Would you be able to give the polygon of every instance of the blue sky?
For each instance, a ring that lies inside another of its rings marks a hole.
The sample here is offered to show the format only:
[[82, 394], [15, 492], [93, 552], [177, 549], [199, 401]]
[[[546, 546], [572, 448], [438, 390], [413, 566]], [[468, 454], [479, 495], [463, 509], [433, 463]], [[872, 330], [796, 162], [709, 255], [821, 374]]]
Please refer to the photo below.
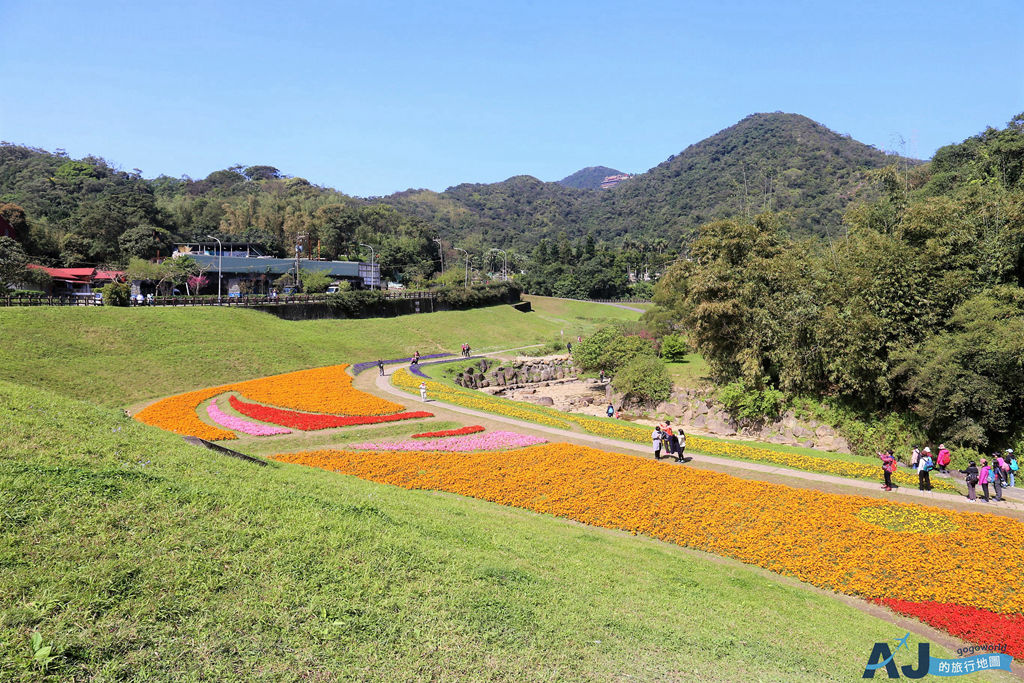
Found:
[[520, 173], [554, 181], [584, 166], [601, 164], [639, 173], [753, 112], [798, 112], [870, 145], [927, 158], [939, 147], [1005, 122], [1024, 109], [1024, 4], [1018, 0], [962, 2], [514, 2], [242, 2], [53, 2], [0, 0], [4, 42], [0, 51], [0, 139], [79, 155], [97, 154], [127, 170], [198, 178], [235, 163], [273, 165], [288, 173], [362, 197], [421, 187], [438, 190], [462, 182], [494, 182]]

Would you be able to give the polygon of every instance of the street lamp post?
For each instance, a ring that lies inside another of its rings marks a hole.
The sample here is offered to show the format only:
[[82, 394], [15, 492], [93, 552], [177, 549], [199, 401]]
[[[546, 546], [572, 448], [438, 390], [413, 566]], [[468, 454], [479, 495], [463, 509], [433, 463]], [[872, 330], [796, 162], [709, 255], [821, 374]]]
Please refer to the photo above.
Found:
[[374, 248], [370, 245], [361, 243], [358, 245], [370, 249], [371, 253], [370, 274], [370, 289], [373, 290], [373, 284], [372, 280], [374, 271], [373, 269], [374, 261], [374, 254], [375, 256]]
[[464, 284], [464, 288], [468, 289], [468, 283], [469, 261], [469, 253], [465, 249], [454, 247], [457, 251], [461, 251], [466, 255], [465, 278]]
[[218, 244], [218, 254], [219, 252], [218, 261], [218, 303], [221, 303], [221, 293], [222, 271], [222, 264], [223, 250], [221, 240], [209, 234], [207, 237], [215, 240]]

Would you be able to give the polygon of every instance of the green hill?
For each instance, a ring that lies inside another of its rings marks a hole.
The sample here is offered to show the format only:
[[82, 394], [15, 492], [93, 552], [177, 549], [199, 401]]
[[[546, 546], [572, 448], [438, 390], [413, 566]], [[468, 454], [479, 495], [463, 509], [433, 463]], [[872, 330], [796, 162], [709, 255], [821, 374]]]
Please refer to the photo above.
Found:
[[606, 177], [621, 174], [624, 172], [604, 166], [594, 166], [584, 168], [558, 181], [562, 186], [579, 189], [597, 190]]

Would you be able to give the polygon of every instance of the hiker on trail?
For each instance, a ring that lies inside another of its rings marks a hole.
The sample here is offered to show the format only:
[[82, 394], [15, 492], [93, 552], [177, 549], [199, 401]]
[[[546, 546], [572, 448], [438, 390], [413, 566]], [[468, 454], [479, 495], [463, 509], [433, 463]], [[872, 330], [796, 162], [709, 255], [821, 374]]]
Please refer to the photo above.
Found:
[[671, 427], [671, 420], [666, 420], [662, 426], [662, 433], [663, 447], [668, 455], [672, 455], [674, 451], [673, 450], [672, 445], [673, 431]]
[[979, 482], [982, 488], [984, 501], [989, 503], [989, 484], [991, 480], [992, 473], [991, 469], [988, 465], [988, 461], [983, 457], [980, 462]]
[[463, 357], [468, 357], [469, 353], [469, 347], [468, 343], [463, 343], [461, 348], [461, 352]]
[[685, 432], [681, 427], [678, 431], [677, 439], [678, 438], [677, 462], [683, 462], [685, 458], [684, 459], [684, 455], [686, 444], [686, 437]]
[[419, 363], [420, 355], [419, 350], [415, 351], [411, 360], [411, 364], [414, 365], [418, 365]]
[[383, 360], [379, 359], [377, 362], [380, 377], [385, 375], [384, 363]]
[[662, 446], [662, 434], [660, 425], [656, 425], [651, 435], [653, 451], [655, 460], [660, 460], [660, 454]]
[[921, 452], [918, 446], [915, 446], [913, 449], [910, 461], [910, 466], [916, 470], [921, 456]]
[[605, 373], [603, 369], [601, 369], [599, 375], [599, 380], [602, 385], [605, 381]]
[[1016, 456], [1011, 448], [1006, 451], [1009, 468], [1009, 487], [1015, 487], [1015, 473], [1018, 471], [1019, 467]]
[[468, 359], [471, 355], [471, 348], [468, 342], [465, 346], [465, 354]]
[[427, 399], [427, 386], [424, 381], [419, 384], [419, 389], [421, 400], [425, 402]]
[[926, 447], [922, 453], [918, 463], [919, 490], [925, 491], [933, 489], [930, 482], [930, 472], [934, 466], [931, 456], [930, 449]]
[[896, 471], [896, 461], [891, 449], [883, 452], [878, 452], [877, 455], [881, 460], [883, 469], [884, 484], [881, 489], [888, 491], [892, 490], [891, 474]]
[[570, 355], [572, 352], [572, 342], [570, 341], [571, 342], [567, 342], [566, 347], [567, 345], [567, 351]]
[[606, 414], [608, 418], [612, 418], [615, 414], [615, 410], [613, 404], [609, 403], [606, 410]]
[[940, 444], [936, 460], [937, 469], [944, 474], [948, 474], [948, 466], [951, 460], [951, 452], [942, 444]]
[[998, 460], [1002, 460], [998, 453], [992, 455], [993, 456], [990, 468], [990, 478], [994, 494], [994, 499], [997, 503], [1003, 500], [1002, 493], [1001, 471], [997, 463]]
[[968, 467], [960, 472], [965, 474], [966, 482], [968, 489], [968, 499], [973, 501], [976, 500], [976, 492], [975, 488], [979, 481], [979, 471], [974, 461], [970, 461]]

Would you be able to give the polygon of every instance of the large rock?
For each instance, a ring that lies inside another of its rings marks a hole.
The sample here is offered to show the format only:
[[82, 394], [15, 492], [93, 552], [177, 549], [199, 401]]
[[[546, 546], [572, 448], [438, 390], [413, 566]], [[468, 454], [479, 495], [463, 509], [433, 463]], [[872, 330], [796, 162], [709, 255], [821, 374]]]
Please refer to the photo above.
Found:
[[536, 403], [539, 405], [550, 406], [554, 406], [554, 401], [551, 397], [545, 396], [541, 396], [536, 399]]

